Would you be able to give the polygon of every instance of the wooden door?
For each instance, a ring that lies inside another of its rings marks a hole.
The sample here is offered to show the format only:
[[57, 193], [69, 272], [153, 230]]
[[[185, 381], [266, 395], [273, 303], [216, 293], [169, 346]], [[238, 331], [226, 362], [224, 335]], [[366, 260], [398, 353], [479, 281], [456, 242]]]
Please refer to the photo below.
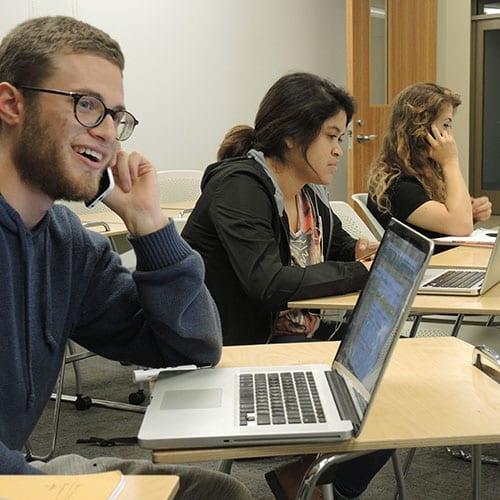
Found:
[[[348, 199], [354, 193], [367, 192], [367, 176], [371, 163], [381, 147], [389, 113], [390, 104], [395, 95], [409, 84], [421, 81], [436, 81], [436, 52], [437, 0], [347, 0], [346, 16], [347, 20], [347, 85], [357, 102], [357, 111], [354, 117], [352, 127], [352, 138], [348, 152]], [[385, 31], [382, 42], [375, 31], [380, 24], [375, 18], [384, 20]], [[376, 48], [381, 46], [385, 54], [383, 60], [372, 60], [376, 54]]]
[[479, 16], [474, 20], [473, 31], [472, 100], [473, 119], [471, 123], [473, 132], [472, 139], [472, 191], [474, 196], [488, 196], [493, 205], [493, 214], [500, 215], [500, 173], [498, 167], [498, 160], [500, 153], [500, 101], [499, 93], [500, 79], [500, 18], [490, 19], [486, 16]]

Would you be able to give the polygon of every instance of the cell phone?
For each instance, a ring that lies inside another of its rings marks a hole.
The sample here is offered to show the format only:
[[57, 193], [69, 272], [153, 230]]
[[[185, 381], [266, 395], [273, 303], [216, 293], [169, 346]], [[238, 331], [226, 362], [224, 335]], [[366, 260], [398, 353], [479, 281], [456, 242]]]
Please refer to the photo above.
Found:
[[107, 168], [104, 172], [100, 180], [97, 194], [92, 199], [85, 201], [85, 206], [88, 208], [93, 208], [109, 194], [114, 188], [115, 184], [111, 168]]

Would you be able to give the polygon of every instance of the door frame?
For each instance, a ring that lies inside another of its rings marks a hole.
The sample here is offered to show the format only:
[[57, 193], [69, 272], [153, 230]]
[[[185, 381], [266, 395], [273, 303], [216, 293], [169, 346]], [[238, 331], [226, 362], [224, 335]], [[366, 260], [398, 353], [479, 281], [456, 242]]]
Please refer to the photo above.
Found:
[[470, 179], [470, 186], [473, 196], [488, 196], [493, 205], [493, 214], [497, 215], [500, 214], [500, 190], [488, 190], [482, 189], [483, 138], [483, 115], [484, 97], [483, 92], [484, 70], [484, 32], [492, 30], [500, 30], [500, 16], [489, 16], [475, 16], [472, 18], [471, 55], [472, 60], [471, 75], [471, 116], [470, 141], [471, 145], [470, 152], [470, 164], [472, 168]]

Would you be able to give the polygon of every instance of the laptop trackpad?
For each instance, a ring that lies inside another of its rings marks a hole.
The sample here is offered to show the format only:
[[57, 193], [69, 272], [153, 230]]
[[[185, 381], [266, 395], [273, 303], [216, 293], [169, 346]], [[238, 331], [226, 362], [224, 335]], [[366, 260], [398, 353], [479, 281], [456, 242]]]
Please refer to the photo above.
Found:
[[216, 408], [221, 406], [222, 396], [222, 390], [220, 387], [215, 389], [191, 390], [174, 390], [164, 392], [160, 410], [194, 409], [209, 408]]

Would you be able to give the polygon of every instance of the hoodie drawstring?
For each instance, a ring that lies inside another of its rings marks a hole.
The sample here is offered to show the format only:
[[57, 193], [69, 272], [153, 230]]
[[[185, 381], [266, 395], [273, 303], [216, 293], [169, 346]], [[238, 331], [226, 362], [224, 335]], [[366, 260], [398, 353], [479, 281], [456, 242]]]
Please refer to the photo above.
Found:
[[28, 236], [23, 226], [17, 220], [16, 223], [21, 245], [21, 251], [24, 258], [25, 265], [24, 276], [24, 317], [25, 335], [26, 357], [26, 381], [27, 403], [28, 408], [33, 406], [35, 401], [32, 365], [32, 347], [30, 325], [31, 327], [31, 315], [30, 311], [31, 295], [31, 290], [29, 281], [31, 274], [32, 261], [31, 254], [28, 243]]
[[57, 344], [55, 339], [52, 334], [53, 321], [52, 308], [52, 284], [50, 274], [50, 244], [51, 240], [48, 233], [49, 229], [47, 227], [45, 235], [45, 308], [45, 323], [43, 327], [44, 339], [51, 351], [55, 350]]

